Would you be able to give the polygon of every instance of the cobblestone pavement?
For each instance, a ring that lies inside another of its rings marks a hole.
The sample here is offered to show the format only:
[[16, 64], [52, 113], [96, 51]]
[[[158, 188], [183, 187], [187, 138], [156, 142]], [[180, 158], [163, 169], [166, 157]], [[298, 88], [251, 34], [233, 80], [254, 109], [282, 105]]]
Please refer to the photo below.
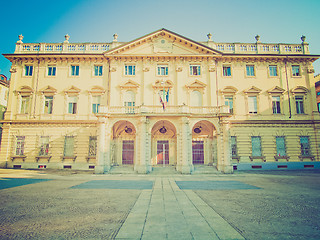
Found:
[[41, 171], [0, 169], [0, 239], [253, 239], [320, 239], [320, 171], [307, 170], [301, 171], [237, 172], [231, 175], [215, 174], [191, 175], [141, 175], [135, 174], [97, 175], [87, 172], [65, 170], [57, 171], [47, 170]]

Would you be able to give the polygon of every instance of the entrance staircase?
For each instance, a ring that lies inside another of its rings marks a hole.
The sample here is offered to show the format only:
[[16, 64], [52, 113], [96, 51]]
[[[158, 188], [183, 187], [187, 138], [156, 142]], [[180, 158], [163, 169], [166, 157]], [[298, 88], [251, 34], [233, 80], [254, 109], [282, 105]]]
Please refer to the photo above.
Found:
[[133, 165], [123, 165], [121, 166], [112, 166], [112, 167], [108, 173], [111, 174], [133, 174], [135, 173], [133, 167]]
[[180, 173], [176, 171], [175, 166], [168, 166], [166, 165], [165, 167], [161, 166], [153, 166], [152, 169], [152, 173], [151, 171], [150, 175], [171, 175], [180, 174]]
[[221, 174], [216, 168], [216, 166], [212, 166], [200, 165], [194, 165], [194, 172], [191, 174]]

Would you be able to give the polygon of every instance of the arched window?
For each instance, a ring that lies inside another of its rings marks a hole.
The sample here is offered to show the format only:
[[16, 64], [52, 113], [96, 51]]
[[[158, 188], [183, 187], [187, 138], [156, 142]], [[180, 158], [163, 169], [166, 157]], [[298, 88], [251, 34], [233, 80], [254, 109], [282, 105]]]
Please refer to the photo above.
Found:
[[192, 106], [197, 107], [202, 106], [202, 96], [201, 92], [200, 92], [196, 90], [191, 92], [190, 101], [190, 106]]
[[126, 113], [134, 113], [135, 99], [135, 93], [132, 91], [126, 91], [124, 95], [124, 106], [126, 107], [125, 110], [126, 108]]

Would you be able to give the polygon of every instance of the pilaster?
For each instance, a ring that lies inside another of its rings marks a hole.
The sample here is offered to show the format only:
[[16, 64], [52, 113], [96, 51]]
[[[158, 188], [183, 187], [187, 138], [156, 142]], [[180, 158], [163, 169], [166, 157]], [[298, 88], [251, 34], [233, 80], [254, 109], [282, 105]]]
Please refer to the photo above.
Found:
[[179, 134], [178, 135], [178, 139], [179, 149], [177, 165], [177, 171], [179, 171], [184, 174], [189, 174], [193, 172], [194, 168], [192, 162], [191, 154], [192, 146], [192, 141], [189, 123], [189, 119], [187, 117], [183, 117], [181, 123], [181, 129]]
[[138, 131], [138, 139], [139, 143], [138, 150], [140, 152], [140, 156], [138, 160], [137, 158], [135, 164], [134, 169], [139, 173], [146, 173], [150, 172], [151, 167], [149, 154], [151, 150], [150, 142], [148, 141], [147, 126], [149, 122], [149, 120], [145, 117], [141, 117], [140, 119], [140, 123], [139, 128], [140, 126], [140, 131]]
[[232, 160], [231, 162], [230, 139], [230, 128], [229, 123], [225, 122], [221, 122], [220, 130], [220, 134], [218, 136], [218, 143], [217, 141], [218, 147], [218, 156], [217, 169], [222, 172], [225, 173], [233, 173]]
[[107, 119], [104, 117], [99, 117], [98, 134], [98, 139], [97, 137], [98, 144], [97, 159], [97, 163], [95, 167], [95, 173], [102, 174], [105, 172], [110, 170], [110, 137], [111, 137], [109, 132], [107, 135], [107, 126], [108, 128]]

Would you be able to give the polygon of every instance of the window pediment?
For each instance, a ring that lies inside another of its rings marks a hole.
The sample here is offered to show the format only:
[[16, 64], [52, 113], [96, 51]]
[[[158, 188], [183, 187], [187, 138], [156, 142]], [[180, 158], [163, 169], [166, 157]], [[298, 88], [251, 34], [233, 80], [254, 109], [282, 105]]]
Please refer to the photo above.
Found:
[[203, 90], [206, 86], [207, 85], [198, 80], [195, 80], [194, 82], [188, 85], [186, 85], [186, 87], [189, 91], [189, 89], [192, 90], [199, 90], [203, 91]]
[[71, 86], [71, 87], [67, 89], [63, 92], [66, 92], [64, 93], [70, 96], [73, 95], [77, 95], [79, 94], [81, 90], [78, 88], [74, 86]]
[[306, 94], [310, 91], [308, 89], [302, 86], [298, 86], [294, 88], [290, 91], [294, 94]]
[[277, 86], [276, 86], [272, 88], [267, 91], [269, 94], [282, 94], [286, 91], [285, 90]]
[[169, 80], [164, 81], [158, 80], [157, 79], [153, 86], [154, 89], [162, 90], [163, 88], [167, 89], [167, 88], [171, 89], [173, 86], [172, 82]]
[[234, 87], [230, 86], [225, 87], [223, 90], [221, 90], [222, 95], [223, 94], [232, 94], [233, 95], [237, 93], [238, 91], [238, 89]]
[[119, 85], [120, 89], [128, 89], [128, 90], [132, 89], [136, 89], [140, 87], [141, 86], [137, 83], [131, 80], [128, 80], [125, 84], [121, 85]]
[[54, 88], [48, 85], [48, 86], [44, 88], [41, 90], [40, 91], [42, 94], [47, 95], [52, 95], [56, 94], [57, 90]]
[[262, 90], [254, 86], [252, 86], [252, 87], [245, 90], [244, 91], [245, 94], [260, 94]]
[[105, 89], [103, 87], [99, 86], [93, 86], [88, 92], [90, 93], [88, 94], [97, 95], [103, 95], [105, 93]]
[[31, 87], [27, 86], [21, 86], [17, 91], [17, 93], [23, 96], [28, 96], [32, 95], [34, 91], [33, 90]]

